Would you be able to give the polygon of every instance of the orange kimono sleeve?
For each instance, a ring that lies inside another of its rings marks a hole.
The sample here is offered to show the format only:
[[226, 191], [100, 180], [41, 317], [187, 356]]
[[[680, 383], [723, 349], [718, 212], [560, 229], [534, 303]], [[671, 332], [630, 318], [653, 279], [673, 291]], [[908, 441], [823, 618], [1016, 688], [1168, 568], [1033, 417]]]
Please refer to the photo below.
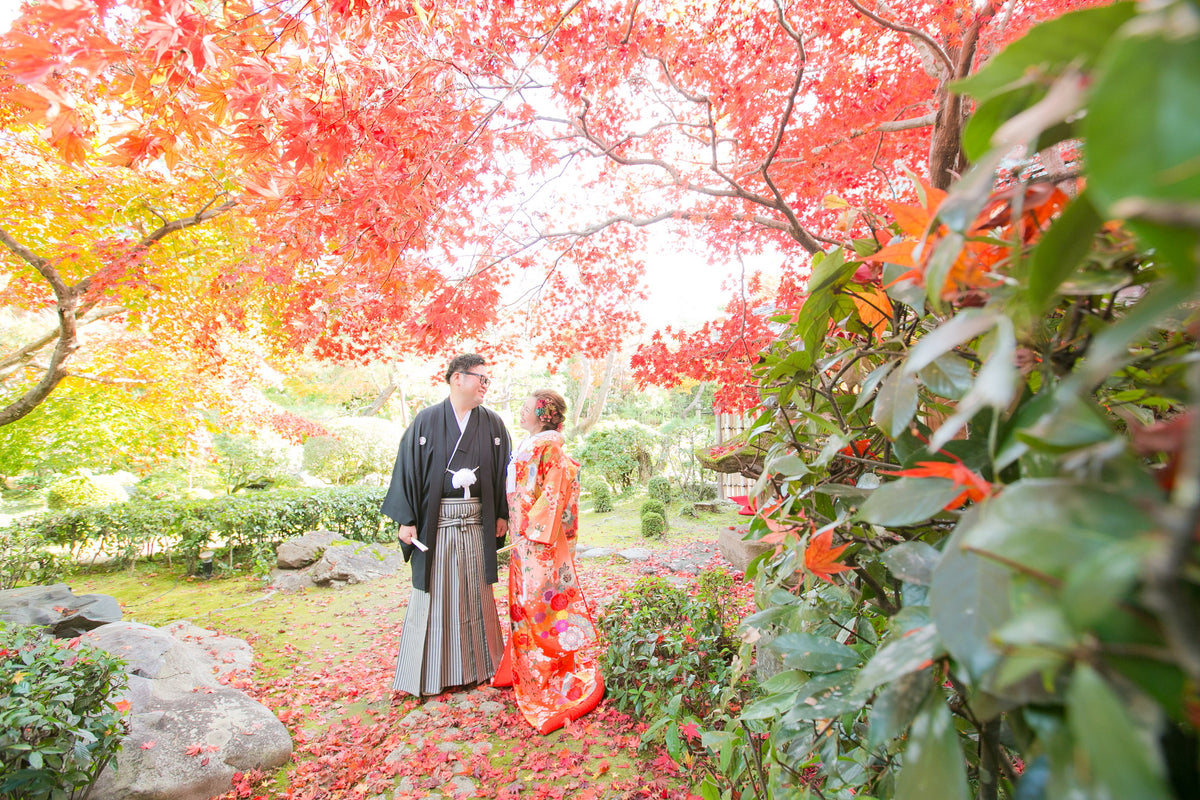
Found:
[[539, 467], [538, 481], [540, 492], [529, 510], [524, 536], [531, 541], [543, 544], [552, 544], [561, 531], [563, 514], [575, 476], [576, 466], [555, 446], [544, 450], [540, 459], [544, 462], [550, 462], [543, 478]]

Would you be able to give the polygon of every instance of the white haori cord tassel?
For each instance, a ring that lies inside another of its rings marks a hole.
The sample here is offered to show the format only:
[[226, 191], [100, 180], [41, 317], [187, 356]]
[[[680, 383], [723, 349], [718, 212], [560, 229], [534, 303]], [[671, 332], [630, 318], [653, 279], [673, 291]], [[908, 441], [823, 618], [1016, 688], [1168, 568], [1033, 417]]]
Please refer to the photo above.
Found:
[[[452, 486], [456, 488], [462, 488], [464, 492], [463, 497], [465, 500], [470, 498], [469, 488], [478, 481], [475, 473], [479, 467], [473, 469], [463, 468], [452, 472]], [[448, 473], [452, 471], [447, 468]]]

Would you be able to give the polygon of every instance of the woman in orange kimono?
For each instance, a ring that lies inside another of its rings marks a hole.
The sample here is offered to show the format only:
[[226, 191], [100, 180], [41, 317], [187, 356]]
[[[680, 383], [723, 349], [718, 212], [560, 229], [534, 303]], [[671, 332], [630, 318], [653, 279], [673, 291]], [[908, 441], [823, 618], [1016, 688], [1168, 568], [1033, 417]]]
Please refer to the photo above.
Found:
[[565, 418], [566, 400], [551, 390], [537, 390], [526, 400], [521, 412], [520, 426], [530, 434], [512, 454], [507, 485], [514, 542], [509, 564], [509, 602], [511, 631], [502, 661], [492, 682], [494, 686], [513, 686], [519, 711], [541, 734], [548, 734], [595, 708], [605, 691], [597, 662], [581, 652], [596, 642], [596, 631], [575, 573], [574, 554], [578, 526], [579, 464], [564, 454], [561, 427]]

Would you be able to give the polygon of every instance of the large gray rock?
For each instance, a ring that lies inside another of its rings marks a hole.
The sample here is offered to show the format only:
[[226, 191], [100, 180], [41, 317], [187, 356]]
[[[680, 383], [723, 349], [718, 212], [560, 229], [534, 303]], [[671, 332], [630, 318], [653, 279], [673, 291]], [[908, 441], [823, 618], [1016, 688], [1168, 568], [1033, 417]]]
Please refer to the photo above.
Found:
[[376, 544], [353, 543], [328, 546], [321, 558], [311, 569], [310, 576], [315, 585], [360, 583], [395, 574], [404, 563], [403, 555], [399, 551]]
[[330, 544], [340, 538], [336, 533], [326, 530], [315, 530], [293, 539], [288, 540], [279, 545], [277, 549], [277, 566], [281, 569], [300, 569], [308, 566], [316, 562]]
[[746, 532], [740, 528], [724, 528], [718, 534], [717, 541], [718, 547], [722, 555], [736, 570], [744, 572], [751, 561], [763, 553], [773, 550], [775, 545], [758, 541], [742, 539]]
[[124, 699], [131, 702], [130, 729], [116, 761], [101, 774], [90, 796], [96, 800], [204, 800], [229, 790], [234, 772], [278, 767], [289, 761], [293, 746], [288, 732], [271, 711], [241, 692], [218, 681], [235, 664], [247, 663], [248, 647], [244, 642], [180, 622], [165, 630], [130, 622], [116, 622], [86, 634], [80, 639], [128, 661], [129, 682]]
[[404, 564], [403, 556], [398, 550], [381, 545], [354, 542], [327, 545], [317, 562], [303, 569], [291, 570], [277, 569], [272, 571], [271, 588], [282, 591], [296, 591], [319, 586], [339, 586], [361, 583], [396, 574]]
[[0, 618], [12, 624], [23, 625], [35, 625], [48, 628], [56, 638], [71, 638], [98, 627], [121, 620], [122, 613], [119, 603], [110, 596], [98, 594], [74, 595], [67, 584], [60, 583], [48, 586], [36, 586], [0, 591]]

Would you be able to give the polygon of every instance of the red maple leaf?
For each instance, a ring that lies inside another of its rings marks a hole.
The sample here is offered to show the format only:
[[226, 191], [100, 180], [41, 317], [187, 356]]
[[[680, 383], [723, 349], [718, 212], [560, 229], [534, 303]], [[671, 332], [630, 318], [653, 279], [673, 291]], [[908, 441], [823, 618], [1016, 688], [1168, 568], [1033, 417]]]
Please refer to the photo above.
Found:
[[694, 722], [690, 722], [679, 726], [679, 732], [685, 736], [688, 740], [698, 738], [700, 734], [700, 730], [698, 724]]
[[944, 478], [964, 487], [964, 491], [951, 500], [944, 508], [948, 510], [959, 508], [969, 500], [978, 502], [994, 493], [990, 484], [960, 461], [924, 461], [909, 469], [890, 473], [896, 476], [902, 476], [924, 478]]
[[832, 575], [841, 572], [848, 571], [853, 568], [836, 562], [838, 558], [848, 545], [842, 545], [836, 548], [831, 546], [832, 531], [826, 531], [813, 537], [806, 548], [804, 558], [806, 570], [811, 574], [833, 584]]

